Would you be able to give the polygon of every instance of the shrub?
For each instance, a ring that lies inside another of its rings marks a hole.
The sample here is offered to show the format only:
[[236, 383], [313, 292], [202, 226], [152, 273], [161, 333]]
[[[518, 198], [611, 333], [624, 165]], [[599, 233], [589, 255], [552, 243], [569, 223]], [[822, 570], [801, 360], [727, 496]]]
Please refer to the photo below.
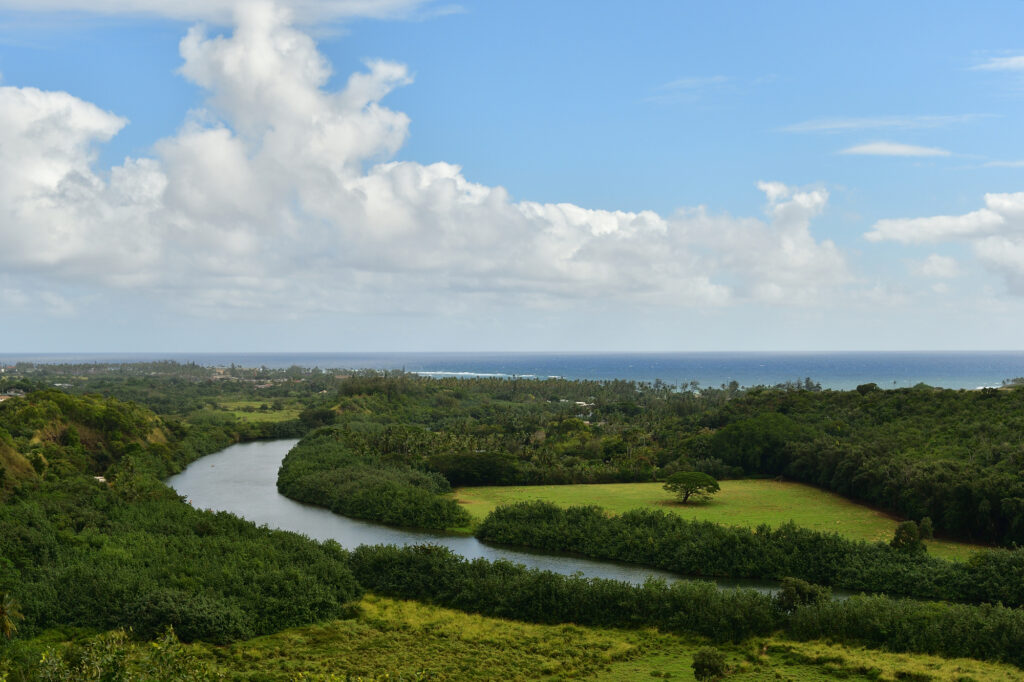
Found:
[[694, 656], [692, 666], [696, 680], [702, 681], [707, 680], [713, 680], [724, 676], [727, 671], [727, 668], [724, 655], [715, 648], [705, 647], [698, 650]]

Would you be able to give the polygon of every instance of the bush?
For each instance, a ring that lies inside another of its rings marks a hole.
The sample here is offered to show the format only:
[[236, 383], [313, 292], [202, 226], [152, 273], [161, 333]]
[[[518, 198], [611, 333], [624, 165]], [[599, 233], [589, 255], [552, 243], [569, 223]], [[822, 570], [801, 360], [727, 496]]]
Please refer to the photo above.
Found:
[[783, 613], [792, 613], [798, 606], [814, 605], [828, 602], [831, 598], [831, 590], [826, 587], [818, 586], [797, 578], [787, 577], [780, 580], [780, 590], [775, 594], [774, 599], [776, 605]]
[[245, 614], [236, 606], [223, 599], [213, 598], [173, 589], [163, 588], [147, 593], [129, 609], [125, 623], [146, 640], [154, 638], [171, 626], [183, 642], [190, 642], [198, 640], [214, 643], [222, 643], [249, 638], [254, 634], [247, 625]]
[[725, 656], [715, 648], [705, 647], [698, 650], [694, 656], [692, 666], [696, 681], [713, 680], [724, 676], [727, 671]]

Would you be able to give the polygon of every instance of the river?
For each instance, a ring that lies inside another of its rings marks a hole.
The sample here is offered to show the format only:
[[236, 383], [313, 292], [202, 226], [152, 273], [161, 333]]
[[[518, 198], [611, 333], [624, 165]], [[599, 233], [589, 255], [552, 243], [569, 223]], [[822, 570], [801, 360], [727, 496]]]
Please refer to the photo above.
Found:
[[[196, 508], [228, 512], [260, 525], [300, 533], [318, 541], [334, 540], [349, 550], [363, 544], [392, 544], [396, 545], [429, 544], [442, 545], [467, 558], [504, 559], [536, 568], [563, 574], [581, 573], [588, 577], [607, 578], [639, 584], [652, 577], [674, 582], [684, 577], [667, 572], [630, 564], [591, 560], [575, 556], [544, 554], [503, 548], [484, 544], [474, 537], [392, 527], [340, 516], [325, 509], [300, 503], [281, 495], [276, 488], [277, 472], [284, 457], [298, 440], [276, 440], [237, 444], [193, 462], [184, 471], [167, 479], [166, 483]], [[772, 593], [777, 585], [766, 581], [716, 579], [716, 583], [725, 588], [746, 587]]]

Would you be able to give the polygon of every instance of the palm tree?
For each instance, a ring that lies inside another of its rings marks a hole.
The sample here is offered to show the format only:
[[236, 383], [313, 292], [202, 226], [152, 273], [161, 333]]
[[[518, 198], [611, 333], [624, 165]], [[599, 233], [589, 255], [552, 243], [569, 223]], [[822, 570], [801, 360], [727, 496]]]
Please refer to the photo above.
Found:
[[14, 597], [5, 592], [0, 597], [0, 633], [8, 639], [12, 639], [17, 629], [17, 621], [23, 620], [24, 616], [20, 611], [20, 605]]

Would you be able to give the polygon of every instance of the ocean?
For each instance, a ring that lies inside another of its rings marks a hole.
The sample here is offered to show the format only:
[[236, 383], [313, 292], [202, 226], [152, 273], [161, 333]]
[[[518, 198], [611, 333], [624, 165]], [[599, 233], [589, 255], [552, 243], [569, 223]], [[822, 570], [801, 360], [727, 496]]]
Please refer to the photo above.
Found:
[[668, 384], [683, 385], [695, 382], [704, 387], [715, 387], [735, 381], [742, 386], [770, 385], [809, 378], [826, 389], [847, 390], [871, 381], [883, 388], [909, 387], [920, 383], [952, 389], [972, 389], [1000, 385], [1005, 380], [1024, 376], [1024, 352], [772, 352], [586, 353], [247, 353], [5, 354], [0, 350], [0, 366], [23, 362], [50, 363], [120, 363], [167, 360], [211, 366], [239, 365], [249, 367], [287, 368], [294, 365], [327, 369], [400, 369], [429, 376], [478, 376], [612, 380], [617, 379], [651, 382], [659, 379]]

